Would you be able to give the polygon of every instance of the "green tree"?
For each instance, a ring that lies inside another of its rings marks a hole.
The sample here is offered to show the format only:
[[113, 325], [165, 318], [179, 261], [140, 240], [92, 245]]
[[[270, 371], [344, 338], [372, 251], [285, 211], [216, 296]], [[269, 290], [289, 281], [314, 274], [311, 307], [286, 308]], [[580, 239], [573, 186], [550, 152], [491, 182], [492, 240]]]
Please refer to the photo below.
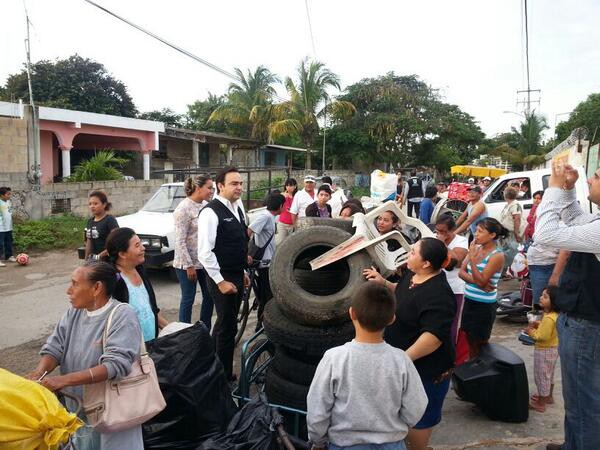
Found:
[[364, 79], [348, 87], [344, 95], [339, 99], [348, 101], [356, 106], [357, 112], [351, 119], [336, 123], [328, 132], [331, 154], [343, 161], [359, 159], [368, 163], [383, 163], [398, 164], [404, 166], [417, 164], [437, 167], [446, 170], [453, 163], [466, 162], [476, 154], [479, 145], [483, 142], [484, 136], [473, 117], [463, 112], [457, 106], [443, 103], [437, 93], [415, 75], [399, 76], [391, 72], [385, 75], [375, 78]]
[[[114, 78], [103, 65], [90, 59], [84, 58], [76, 54], [66, 59], [53, 61], [43, 60], [31, 65], [31, 75], [34, 101], [38, 104], [53, 107], [132, 117], [137, 116], [137, 111], [124, 83]], [[27, 101], [29, 97], [27, 74], [24, 68], [21, 72], [9, 76], [4, 87], [0, 92], [0, 99], [8, 101], [21, 98]]]
[[141, 113], [138, 117], [142, 119], [152, 120], [162, 122], [166, 125], [177, 127], [183, 127], [183, 116], [174, 112], [169, 108], [164, 108], [160, 110], [155, 110], [147, 112]]
[[504, 139], [496, 141], [500, 144], [489, 153], [501, 157], [515, 168], [524, 170], [542, 164], [545, 160], [545, 147], [542, 141], [544, 130], [548, 129], [545, 118], [536, 114], [534, 110], [531, 114], [525, 116], [518, 129], [512, 126], [510, 136], [502, 135]]
[[349, 117], [355, 113], [356, 109], [351, 102], [343, 100], [332, 100], [327, 90], [332, 87], [340, 90], [339, 77], [327, 68], [320, 62], [305, 59], [300, 64], [297, 70], [298, 80], [296, 84], [289, 76], [285, 81], [285, 86], [291, 100], [274, 105], [271, 118], [275, 119], [269, 126], [270, 138], [274, 140], [287, 136], [297, 134], [307, 150], [306, 155], [306, 169], [312, 169], [311, 150], [320, 129], [318, 119], [327, 116], [340, 120]]
[[122, 166], [129, 161], [124, 158], [118, 158], [112, 150], [102, 150], [97, 153], [91, 158], [75, 166], [73, 173], [68, 179], [68, 181], [77, 182], [97, 181], [118, 180], [123, 179], [123, 174], [116, 168]]
[[186, 128], [202, 131], [211, 131], [224, 133], [229, 131], [225, 122], [221, 120], [214, 120], [209, 122], [209, 118], [214, 111], [225, 103], [225, 98], [222, 94], [220, 97], [209, 92], [208, 96], [206, 100], [198, 100], [191, 104], [187, 105], [187, 112], [184, 117], [183, 121]]
[[239, 79], [239, 83], [230, 83], [225, 102], [214, 110], [208, 120], [208, 124], [220, 121], [225, 122], [230, 129], [236, 130], [239, 135], [266, 143], [269, 135], [269, 126], [272, 115], [272, 100], [276, 93], [273, 85], [279, 81], [277, 76], [261, 65], [252, 73], [249, 69], [245, 75], [238, 67], [233, 70]]
[[593, 144], [600, 141], [600, 93], [594, 93], [589, 95], [586, 100], [578, 104], [570, 115], [568, 120], [557, 125], [555, 130], [557, 143], [559, 143], [566, 139], [575, 128], [585, 127], [588, 131], [588, 139], [594, 138]]

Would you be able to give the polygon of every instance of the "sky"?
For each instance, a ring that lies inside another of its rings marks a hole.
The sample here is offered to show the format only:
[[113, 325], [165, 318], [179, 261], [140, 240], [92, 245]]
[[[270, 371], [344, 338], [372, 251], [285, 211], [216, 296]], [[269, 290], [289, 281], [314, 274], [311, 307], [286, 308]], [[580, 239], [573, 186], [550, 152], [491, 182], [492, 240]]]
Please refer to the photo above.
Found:
[[[517, 105], [517, 90], [526, 89], [522, 10], [524, 0], [370, 0], [217, 0], [94, 0], [99, 4], [229, 72], [235, 67], [245, 70], [262, 64], [281, 77], [293, 76], [300, 61], [306, 57], [316, 58], [341, 77], [342, 87], [392, 71], [400, 75], [416, 74], [439, 92], [447, 102], [455, 104], [473, 116], [488, 136], [507, 131], [520, 122], [523, 105]], [[20, 71], [25, 60], [24, 40], [26, 35], [24, 5], [28, 10], [31, 23], [31, 60], [65, 58], [75, 53], [102, 63], [116, 78], [124, 82], [140, 111], [168, 108], [183, 114], [187, 105], [208, 95], [225, 93], [231, 79], [177, 52], [81, 0], [2, 0], [2, 25], [0, 29], [0, 84], [4, 84], [8, 75]], [[600, 40], [598, 32], [600, 2], [596, 0], [528, 0], [530, 73], [531, 89], [541, 89], [540, 103], [531, 106], [545, 116], [551, 129], [591, 93], [600, 91]], [[314, 41], [313, 48], [305, 5], [309, 8]], [[285, 97], [284, 86], [278, 86], [279, 95]]]

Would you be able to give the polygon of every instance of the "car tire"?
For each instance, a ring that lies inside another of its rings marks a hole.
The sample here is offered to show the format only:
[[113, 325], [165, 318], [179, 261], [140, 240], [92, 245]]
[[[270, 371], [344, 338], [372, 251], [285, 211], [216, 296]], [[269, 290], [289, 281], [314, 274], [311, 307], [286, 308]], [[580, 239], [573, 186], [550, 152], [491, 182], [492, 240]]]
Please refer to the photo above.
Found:
[[345, 231], [349, 233], [353, 233], [352, 220], [340, 219], [325, 218], [317, 217], [304, 217], [298, 219], [295, 226], [296, 230], [304, 230], [309, 229], [315, 226], [327, 226], [337, 228]]
[[318, 363], [309, 363], [296, 358], [287, 351], [285, 347], [281, 346], [277, 346], [275, 350], [275, 355], [270, 365], [274, 371], [278, 373], [281, 377], [292, 382], [303, 385], [308, 386], [310, 385], [314, 377]]
[[333, 347], [341, 345], [353, 339], [355, 332], [351, 321], [338, 325], [314, 327], [295, 323], [285, 316], [276, 301], [269, 301], [265, 307], [263, 318], [263, 325], [268, 338], [277, 346], [283, 346], [289, 349], [288, 353], [293, 354], [296, 359], [301, 359], [308, 362], [313, 362], [321, 358], [325, 351]]
[[[366, 281], [362, 273], [363, 269], [368, 268], [372, 265], [371, 259], [365, 251], [360, 251], [320, 269], [311, 272], [309, 277], [306, 272], [298, 272], [301, 276], [297, 279], [295, 269], [310, 270], [309, 262], [350, 238], [350, 234], [340, 229], [324, 226], [317, 226], [297, 232], [285, 239], [275, 253], [270, 266], [270, 281], [274, 299], [279, 303], [285, 314], [296, 322], [307, 325], [318, 325], [338, 323], [347, 320], [351, 297], [356, 290]], [[303, 284], [308, 277], [309, 283]]]
[[265, 386], [265, 391], [269, 403], [296, 409], [303, 411], [307, 411], [307, 395], [309, 390], [309, 386], [298, 384], [285, 379], [275, 371], [270, 368], [267, 371]]

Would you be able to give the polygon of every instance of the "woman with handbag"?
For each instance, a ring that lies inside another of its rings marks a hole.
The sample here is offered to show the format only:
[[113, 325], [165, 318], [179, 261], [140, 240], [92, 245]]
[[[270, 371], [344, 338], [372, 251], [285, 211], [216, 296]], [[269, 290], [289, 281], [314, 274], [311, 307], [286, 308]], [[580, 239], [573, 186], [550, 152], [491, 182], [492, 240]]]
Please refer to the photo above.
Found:
[[143, 268], [143, 264], [145, 260], [145, 249], [140, 239], [131, 228], [124, 227], [112, 231], [109, 235], [106, 242], [106, 249], [109, 255], [104, 259], [113, 265], [118, 272], [117, 281], [113, 295], [115, 299], [123, 303], [128, 303], [136, 313], [143, 333], [144, 343], [158, 337], [158, 332], [168, 324], [167, 320], [159, 314], [160, 310], [157, 305], [156, 298], [152, 285]]
[[[41, 359], [36, 369], [25, 377], [38, 381], [51, 391], [63, 390], [80, 398], [84, 398], [84, 385], [105, 384], [106, 380], [118, 380], [127, 376], [140, 355], [141, 335], [140, 325], [133, 309], [124, 305], [113, 313], [112, 323], [106, 337], [105, 345], [101, 345], [107, 320], [113, 309], [119, 303], [111, 297], [117, 282], [115, 269], [108, 263], [93, 261], [75, 269], [71, 277], [71, 283], [67, 291], [71, 305], [41, 349]], [[91, 448], [104, 450], [143, 449], [142, 431], [140, 424], [121, 431], [108, 433], [95, 431], [87, 437], [86, 448]], [[45, 376], [53, 371], [60, 365], [60, 376]]]

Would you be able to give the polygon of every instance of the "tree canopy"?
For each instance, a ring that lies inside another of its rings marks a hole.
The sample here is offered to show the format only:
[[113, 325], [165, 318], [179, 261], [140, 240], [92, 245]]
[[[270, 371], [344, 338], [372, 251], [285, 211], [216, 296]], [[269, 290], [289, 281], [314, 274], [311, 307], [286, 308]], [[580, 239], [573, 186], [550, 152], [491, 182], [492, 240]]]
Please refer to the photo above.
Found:
[[383, 76], [365, 79], [348, 87], [340, 99], [352, 103], [356, 108], [356, 114], [348, 120], [338, 120], [328, 132], [331, 153], [342, 162], [358, 159], [371, 163], [389, 163], [402, 166], [413, 165], [431, 165], [444, 170], [453, 164], [468, 161], [476, 155], [478, 146], [483, 142], [484, 135], [472, 116], [460, 110], [458, 106], [445, 103], [441, 100], [437, 92], [422, 81], [415, 75], [399, 76], [391, 72]]
[[[31, 71], [33, 97], [36, 104], [53, 107], [132, 117], [137, 116], [137, 110], [125, 84], [112, 76], [102, 64], [75, 54], [66, 59], [59, 59], [55, 61], [42, 60], [31, 65]], [[0, 99], [8, 101], [19, 99], [28, 100], [29, 96], [27, 73], [24, 68], [21, 72], [9, 76], [5, 85], [0, 91]]]
[[556, 140], [560, 142], [566, 139], [575, 128], [585, 127], [588, 131], [588, 138], [591, 140], [595, 135], [594, 143], [598, 142], [600, 138], [600, 93], [594, 93], [589, 95], [587, 99], [577, 105], [570, 115], [568, 120], [560, 123], [556, 127]]
[[177, 127], [183, 127], [184, 116], [176, 113], [169, 108], [164, 108], [160, 110], [155, 110], [147, 112], [142, 113], [137, 117], [144, 119], [163, 122], [166, 125]]
[[274, 116], [276, 120], [271, 123], [269, 127], [271, 140], [293, 135], [298, 135], [307, 150], [306, 155], [306, 169], [312, 169], [311, 147], [320, 130], [318, 119], [328, 114], [339, 119], [344, 119], [351, 116], [356, 110], [353, 104], [346, 100], [331, 100], [328, 89], [333, 88], [340, 90], [339, 77], [320, 62], [306, 59], [299, 64], [297, 71], [297, 83], [288, 76], [285, 81], [285, 87], [290, 97], [290, 101], [285, 101], [274, 106]]

